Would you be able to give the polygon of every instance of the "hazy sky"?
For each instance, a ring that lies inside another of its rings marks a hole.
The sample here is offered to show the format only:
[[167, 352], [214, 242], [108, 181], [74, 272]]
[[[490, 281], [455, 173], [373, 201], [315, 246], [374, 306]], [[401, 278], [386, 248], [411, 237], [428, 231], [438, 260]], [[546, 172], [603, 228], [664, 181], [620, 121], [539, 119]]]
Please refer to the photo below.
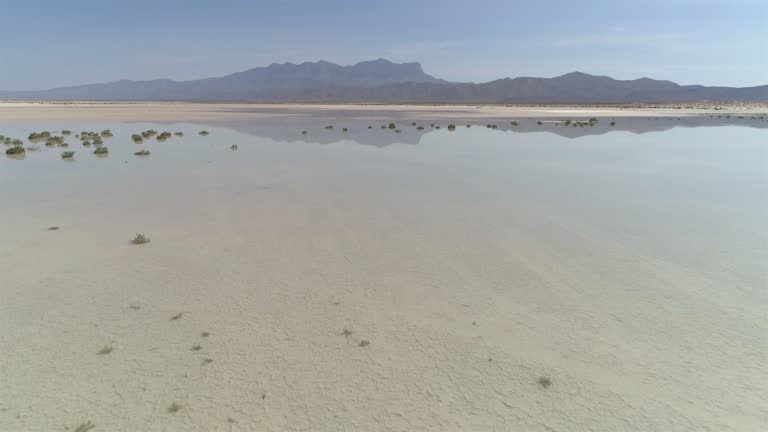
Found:
[[329, 60], [343, 65], [381, 57], [396, 61], [420, 61], [427, 73], [450, 80], [480, 82], [508, 76], [554, 76], [576, 70], [623, 79], [645, 76], [690, 84], [746, 86], [768, 84], [768, 0], [636, 0], [460, 1], [444, 0], [270, 1], [122, 0], [48, 0], [0, 0], [0, 90], [36, 89], [121, 79], [190, 79], [221, 75], [275, 62]]

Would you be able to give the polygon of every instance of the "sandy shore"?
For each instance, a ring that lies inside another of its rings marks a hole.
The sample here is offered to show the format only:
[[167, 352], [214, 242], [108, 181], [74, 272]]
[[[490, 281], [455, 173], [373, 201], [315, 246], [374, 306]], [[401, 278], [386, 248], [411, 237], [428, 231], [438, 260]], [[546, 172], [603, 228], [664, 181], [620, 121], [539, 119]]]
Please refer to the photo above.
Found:
[[768, 104], [750, 103], [727, 104], [707, 103], [676, 105], [627, 105], [605, 106], [589, 105], [577, 106], [447, 105], [382, 105], [350, 104], [325, 105], [319, 104], [244, 104], [162, 103], [158, 102], [136, 103], [48, 102], [33, 103], [29, 102], [1, 102], [0, 107], [0, 122], [63, 121], [72, 120], [95, 121], [107, 120], [122, 121], [195, 121], [239, 119], [256, 119], [297, 116], [313, 116], [327, 114], [352, 117], [429, 119], [433, 118], [457, 119], [551, 117], [630, 117], [634, 116], [671, 117], [716, 114], [755, 115], [768, 112]]

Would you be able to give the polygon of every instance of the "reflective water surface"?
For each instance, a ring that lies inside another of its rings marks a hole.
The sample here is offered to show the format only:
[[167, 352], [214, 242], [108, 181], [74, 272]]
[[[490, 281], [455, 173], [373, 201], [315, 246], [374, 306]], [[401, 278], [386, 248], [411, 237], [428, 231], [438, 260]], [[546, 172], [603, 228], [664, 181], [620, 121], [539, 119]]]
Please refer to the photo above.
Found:
[[[564, 430], [762, 430], [768, 425], [768, 183], [768, 122], [752, 118], [602, 119], [594, 126], [555, 126], [559, 119], [476, 122], [447, 130], [448, 122], [388, 122], [320, 117], [197, 124], [108, 123], [0, 124], [0, 134], [25, 140], [32, 131], [72, 129], [68, 149], [37, 144], [22, 158], [0, 157], [0, 389], [0, 430], [63, 430], [91, 420], [98, 430]], [[73, 134], [111, 128], [107, 157], [96, 157]], [[185, 133], [161, 143], [152, 138], [135, 145], [130, 135], [149, 129]], [[152, 239], [143, 246], [129, 243], [138, 232]], [[63, 150], [76, 151], [71, 161], [59, 157]], [[152, 152], [147, 158], [132, 155], [140, 148]], [[173, 402], [182, 407], [176, 415], [167, 411]]]

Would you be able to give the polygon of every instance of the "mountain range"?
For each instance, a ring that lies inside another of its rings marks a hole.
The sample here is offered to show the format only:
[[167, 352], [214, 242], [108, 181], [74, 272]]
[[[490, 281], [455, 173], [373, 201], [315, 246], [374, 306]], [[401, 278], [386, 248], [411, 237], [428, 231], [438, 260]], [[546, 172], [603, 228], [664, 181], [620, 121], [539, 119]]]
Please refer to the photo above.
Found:
[[219, 77], [182, 81], [163, 79], [140, 81], [123, 80], [114, 82], [64, 87], [34, 91], [0, 91], [0, 100], [168, 101], [287, 103], [292, 102], [319, 103], [617, 103], [682, 102], [703, 101], [768, 101], [768, 85], [752, 87], [712, 87], [697, 85], [680, 85], [673, 82], [646, 78], [631, 80], [618, 80], [605, 76], [596, 76], [580, 72], [574, 72], [552, 78], [521, 77], [500, 79], [484, 83], [462, 83], [443, 80], [425, 73], [419, 63], [394, 63], [382, 58], [349, 66], [342, 66], [327, 61], [273, 64]]

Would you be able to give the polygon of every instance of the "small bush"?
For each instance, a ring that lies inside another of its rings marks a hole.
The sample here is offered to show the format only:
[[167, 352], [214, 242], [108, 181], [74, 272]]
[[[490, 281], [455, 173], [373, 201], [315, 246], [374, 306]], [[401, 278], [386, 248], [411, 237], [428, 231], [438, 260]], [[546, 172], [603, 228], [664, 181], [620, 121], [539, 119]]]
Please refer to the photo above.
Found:
[[205, 136], [209, 135], [209, 132], [205, 130], [199, 132], [199, 135]]
[[134, 152], [134, 155], [139, 156], [148, 156], [151, 154], [150, 151], [146, 150], [140, 150], [142, 151]]
[[107, 147], [103, 146], [95, 149], [95, 150], [93, 153], [97, 155], [105, 155], [109, 153], [109, 151]]
[[543, 377], [539, 377], [537, 381], [540, 386], [544, 388], [548, 388], [551, 386], [552, 382], [551, 378], [550, 378], [546, 376], [541, 376]]
[[182, 408], [183, 407], [179, 404], [175, 402], [174, 402], [168, 407], [167, 411], [170, 413], [174, 413], [180, 411]]
[[72, 159], [75, 153], [74, 151], [66, 151], [62, 153], [61, 154], [61, 158], [64, 159]]
[[6, 150], [6, 154], [9, 155], [24, 154], [26, 150], [23, 146], [15, 146], [11, 147]]
[[138, 233], [132, 241], [132, 243], [138, 245], [145, 244], [150, 242], [150, 239], [143, 234]]
[[110, 354], [113, 350], [112, 346], [106, 345], [99, 350], [97, 354], [101, 356], [105, 355]]

